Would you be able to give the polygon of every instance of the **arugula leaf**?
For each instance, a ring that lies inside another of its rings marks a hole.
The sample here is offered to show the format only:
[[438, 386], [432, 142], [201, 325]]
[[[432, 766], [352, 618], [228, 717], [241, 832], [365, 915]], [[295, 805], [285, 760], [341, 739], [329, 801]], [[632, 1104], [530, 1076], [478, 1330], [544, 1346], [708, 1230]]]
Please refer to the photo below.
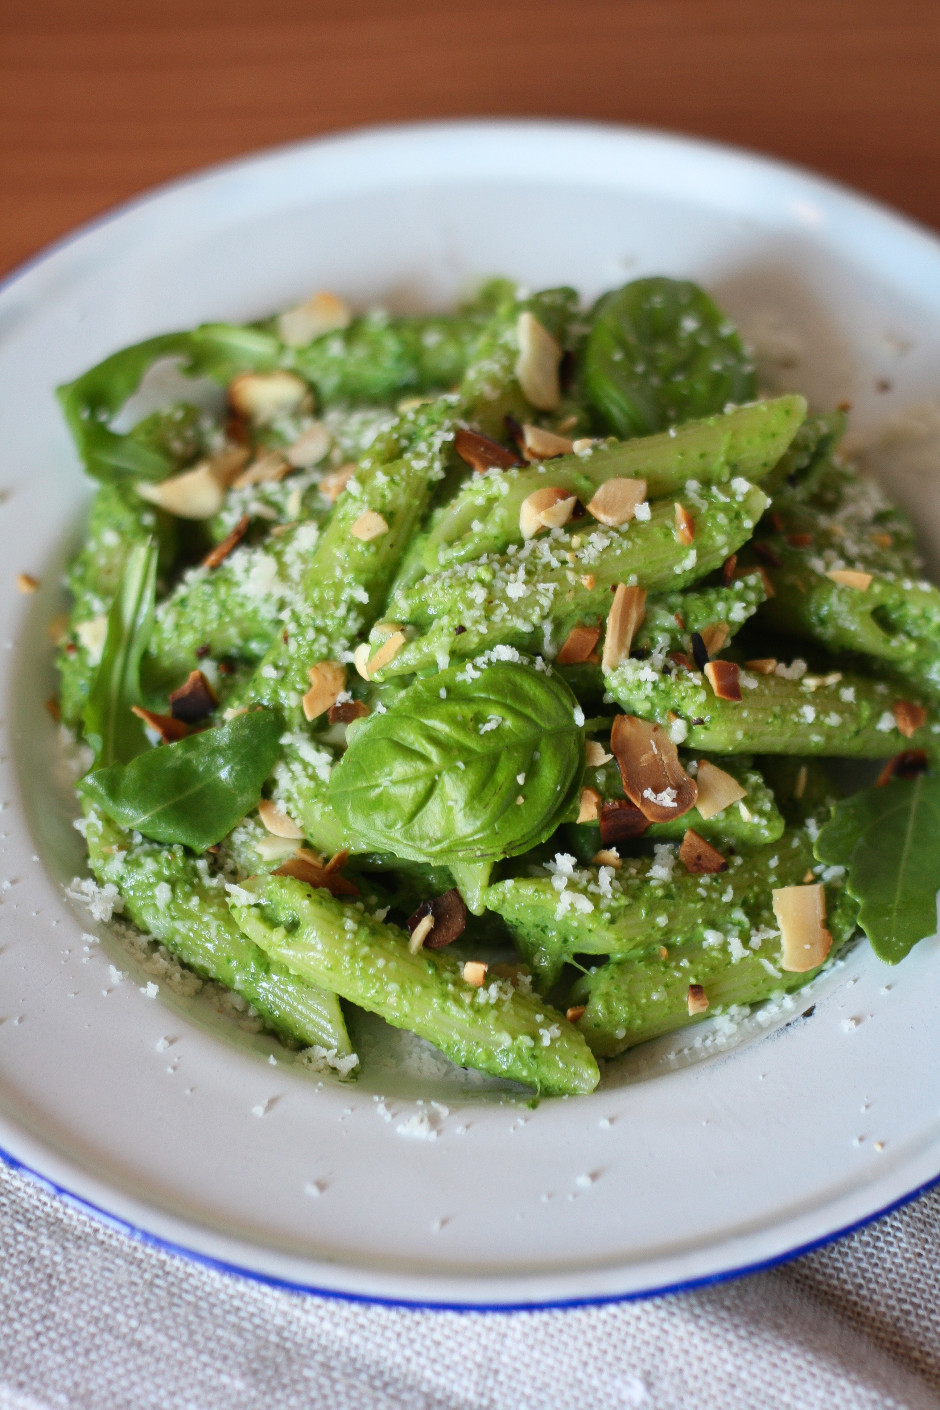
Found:
[[588, 397], [607, 429], [624, 438], [666, 430], [669, 426], [722, 411], [728, 402], [741, 403], [756, 396], [755, 370], [734, 328], [704, 291], [692, 282], [657, 277], [637, 280], [602, 297], [595, 306], [584, 354], [584, 385]]
[[519, 663], [499, 662], [487, 665], [460, 664], [408, 687], [383, 714], [375, 713], [360, 724], [330, 780], [329, 797], [338, 815], [362, 845], [414, 860], [472, 862], [520, 854], [550, 836], [578, 788], [583, 762], [583, 720], [574, 695], [561, 678]]
[[131, 713], [131, 707], [141, 700], [140, 663], [153, 629], [158, 549], [151, 540], [134, 547], [128, 556], [117, 593], [108, 617], [107, 633], [101, 659], [90, 686], [83, 713], [84, 734], [93, 750], [97, 767], [125, 763], [146, 748], [147, 741], [142, 722]]
[[859, 922], [878, 957], [891, 965], [903, 959], [918, 941], [934, 934], [937, 929], [937, 898], [940, 882], [940, 777], [921, 775], [913, 780], [895, 779], [885, 787], [872, 787], [835, 805], [814, 846], [818, 861], [847, 868], [846, 890], [860, 902]]
[[231, 721], [168, 745], [154, 747], [125, 764], [116, 763], [87, 775], [81, 786], [85, 795], [115, 821], [156, 841], [183, 844], [198, 852], [221, 840], [259, 800], [263, 784], [277, 761], [283, 724], [275, 711], [259, 710], [234, 717]]

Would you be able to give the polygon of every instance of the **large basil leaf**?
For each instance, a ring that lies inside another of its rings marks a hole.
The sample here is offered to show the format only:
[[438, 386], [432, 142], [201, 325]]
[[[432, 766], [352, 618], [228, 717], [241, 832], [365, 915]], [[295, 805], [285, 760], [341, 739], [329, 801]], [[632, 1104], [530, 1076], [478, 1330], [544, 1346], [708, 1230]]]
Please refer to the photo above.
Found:
[[411, 860], [478, 862], [522, 853], [550, 836], [578, 787], [583, 763], [583, 720], [574, 695], [561, 679], [523, 663], [506, 661], [489, 664], [462, 664], [411, 685], [387, 710], [363, 720], [330, 780], [329, 797], [337, 813], [362, 847], [388, 851]]
[[692, 282], [658, 277], [637, 280], [602, 297], [594, 307], [584, 353], [583, 373], [586, 394], [607, 429], [624, 438], [665, 430], [671, 425], [720, 412], [728, 404], [751, 400], [756, 394], [755, 370], [736, 332], [706, 293]]
[[895, 779], [886, 787], [869, 788], [834, 806], [831, 820], [821, 828], [814, 850], [819, 862], [846, 867], [846, 888], [860, 903], [859, 921], [878, 957], [892, 965], [904, 958], [916, 943], [937, 931], [937, 895], [940, 885], [940, 777], [920, 776], [912, 780]]
[[221, 840], [259, 800], [262, 787], [277, 761], [283, 725], [275, 711], [259, 710], [243, 714], [222, 725], [188, 737], [173, 744], [152, 748], [126, 764], [114, 764], [89, 774], [81, 784], [85, 795], [115, 821], [156, 841], [183, 844], [198, 852]]
[[140, 703], [140, 664], [153, 628], [158, 549], [151, 541], [133, 547], [128, 557], [108, 618], [107, 633], [101, 659], [90, 686], [83, 713], [84, 734], [94, 753], [96, 766], [126, 763], [147, 747], [143, 724], [131, 711], [131, 706]]

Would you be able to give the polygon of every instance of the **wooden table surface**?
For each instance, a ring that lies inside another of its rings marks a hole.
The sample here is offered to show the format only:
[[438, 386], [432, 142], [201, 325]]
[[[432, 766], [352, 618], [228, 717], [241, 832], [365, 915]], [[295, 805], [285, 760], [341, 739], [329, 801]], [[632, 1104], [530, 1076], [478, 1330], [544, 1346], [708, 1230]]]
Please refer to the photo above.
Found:
[[249, 150], [343, 127], [413, 118], [468, 115], [560, 115], [653, 125], [733, 142], [790, 159], [851, 183], [940, 229], [940, 0], [591, 0], [269, 0], [0, 0], [0, 269], [7, 269], [76, 224], [153, 184]]

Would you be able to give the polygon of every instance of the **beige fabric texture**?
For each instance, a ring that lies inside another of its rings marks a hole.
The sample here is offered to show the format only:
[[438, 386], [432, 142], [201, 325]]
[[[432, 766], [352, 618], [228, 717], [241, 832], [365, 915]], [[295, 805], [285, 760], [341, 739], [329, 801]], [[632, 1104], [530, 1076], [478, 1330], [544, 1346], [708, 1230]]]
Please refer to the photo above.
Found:
[[4, 1167], [0, 1171], [0, 1410], [380, 1410], [765, 1410], [940, 1410], [940, 1189], [833, 1246], [771, 1271], [684, 1294], [596, 1307], [506, 1314], [427, 1312], [326, 1299], [276, 1290], [154, 1250], [77, 1211]]

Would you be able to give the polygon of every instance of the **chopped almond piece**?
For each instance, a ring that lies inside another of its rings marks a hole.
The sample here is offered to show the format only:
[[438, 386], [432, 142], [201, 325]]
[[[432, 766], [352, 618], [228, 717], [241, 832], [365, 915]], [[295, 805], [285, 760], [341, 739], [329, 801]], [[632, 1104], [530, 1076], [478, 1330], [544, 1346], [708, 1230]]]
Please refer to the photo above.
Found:
[[559, 373], [562, 351], [555, 339], [529, 311], [519, 314], [517, 325], [519, 352], [514, 371], [525, 397], [538, 410], [553, 411], [561, 400]]
[[232, 488], [239, 490], [256, 485], [270, 483], [278, 483], [285, 478], [292, 468], [281, 452], [276, 449], [262, 454], [244, 469], [233, 482]]
[[406, 923], [413, 939], [416, 932], [426, 918], [430, 918], [431, 924], [424, 932], [424, 947], [430, 949], [440, 949], [452, 943], [466, 929], [467, 909], [458, 889], [452, 888], [446, 892], [426, 900], [420, 905]]
[[356, 462], [348, 462], [324, 477], [319, 486], [321, 493], [334, 504], [355, 474], [357, 467]]
[[837, 584], [861, 591], [867, 590], [873, 580], [873, 575], [869, 573], [850, 569], [834, 569], [827, 572], [826, 576]]
[[26, 595], [36, 592], [39, 586], [39, 580], [29, 573], [19, 572], [16, 578], [16, 587], [19, 592]]
[[610, 848], [605, 848], [598, 851], [592, 859], [592, 863], [599, 866], [607, 866], [618, 870], [622, 865], [622, 861], [616, 849]]
[[137, 482], [136, 489], [139, 496], [176, 517], [197, 521], [211, 518], [221, 509], [225, 495], [225, 488], [213, 470], [209, 462], [202, 462], [191, 470], [169, 477], [158, 483]]
[[302, 698], [302, 706], [305, 717], [309, 722], [317, 718], [335, 705], [338, 696], [345, 687], [346, 679], [346, 667], [340, 663], [328, 660], [316, 663], [307, 669], [311, 684], [309, 689]]
[[478, 961], [466, 961], [462, 968], [462, 976], [465, 982], [476, 988], [480, 988], [484, 984], [489, 967], [486, 962]]
[[282, 810], [270, 799], [263, 799], [258, 806], [258, 814], [266, 830], [275, 836], [285, 839], [301, 840], [304, 835], [303, 831], [287, 813]]
[[43, 703], [53, 722], [58, 723], [61, 721], [61, 708], [58, 700], [55, 696], [51, 696]]
[[927, 722], [927, 711], [923, 706], [909, 701], [902, 700], [897, 702], [891, 707], [899, 732], [909, 739]]
[[601, 797], [597, 790], [589, 787], [581, 788], [579, 803], [579, 811], [577, 819], [578, 823], [594, 822], [598, 820], [600, 811]]
[[739, 669], [736, 663], [719, 659], [710, 661], [705, 665], [704, 672], [717, 698], [730, 701], [741, 701], [741, 692], [739, 680]]
[[359, 895], [359, 888], [352, 882], [341, 875], [340, 868], [349, 854], [345, 853], [336, 854], [341, 859], [339, 866], [335, 865], [336, 858], [325, 864], [319, 854], [305, 848], [300, 848], [286, 861], [274, 871], [273, 875], [292, 877], [316, 888], [328, 890], [334, 897]]
[[613, 757], [610, 753], [606, 751], [599, 742], [592, 740], [587, 740], [585, 747], [585, 751], [586, 765], [593, 768], [600, 767], [609, 761]]
[[691, 545], [695, 536], [695, 520], [684, 506], [677, 502], [674, 507], [675, 511], [676, 537], [679, 543], [685, 546]]
[[568, 1022], [573, 1023], [577, 1023], [583, 1016], [586, 1010], [586, 1005], [581, 1004], [569, 1007], [566, 1011], [565, 1017]]
[[292, 347], [302, 347], [326, 333], [341, 330], [347, 327], [352, 317], [350, 309], [344, 300], [330, 292], [322, 291], [316, 293], [302, 304], [283, 312], [278, 319], [278, 331], [283, 342]]
[[893, 543], [893, 537], [890, 533], [882, 532], [873, 532], [870, 536], [871, 541], [883, 549], [887, 549], [891, 547]]
[[730, 626], [724, 622], [718, 622], [702, 628], [698, 634], [709, 657], [716, 655], [722, 650], [730, 635]]
[[611, 748], [620, 770], [625, 794], [650, 822], [665, 822], [682, 816], [695, 806], [698, 793], [697, 783], [686, 773], [679, 760], [676, 746], [668, 734], [660, 725], [628, 715], [617, 715], [614, 720], [611, 735]]
[[209, 569], [215, 569], [225, 560], [242, 539], [247, 531], [250, 521], [250, 516], [246, 514], [242, 516], [227, 536], [208, 553], [202, 561], [202, 567]]
[[646, 589], [618, 584], [607, 622], [601, 667], [606, 671], [612, 670], [629, 656], [634, 636], [645, 615]]
[[690, 1016], [695, 1016], [706, 1012], [709, 1006], [709, 1000], [703, 986], [696, 984], [690, 984], [687, 993], [687, 1008]]
[[504, 469], [517, 466], [521, 463], [518, 455], [497, 441], [479, 433], [461, 427], [456, 430], [454, 441], [454, 448], [458, 456], [476, 472], [482, 473], [495, 468]]
[[372, 510], [366, 510], [353, 524], [350, 531], [356, 538], [364, 542], [368, 542], [384, 535], [389, 531], [389, 525], [382, 515]]
[[556, 658], [556, 665], [582, 664], [589, 659], [600, 637], [600, 628], [577, 625], [569, 633]]
[[170, 743], [175, 742], [187, 736], [190, 730], [184, 721], [173, 716], [159, 714], [135, 705], [130, 707], [132, 712], [150, 728], [159, 734], [163, 743]]
[[678, 855], [687, 871], [694, 874], [712, 874], [728, 870], [728, 863], [724, 856], [694, 829], [688, 829], [683, 836]]
[[875, 786], [882, 787], [886, 786], [893, 777], [905, 779], [913, 778], [927, 770], [928, 764], [927, 753], [922, 750], [908, 750], [896, 755], [885, 764], [878, 777]]
[[311, 396], [306, 383], [293, 373], [281, 369], [265, 373], [244, 373], [233, 379], [228, 388], [228, 403], [236, 414], [247, 418], [258, 426], [268, 424], [280, 416], [293, 414], [311, 404]]
[[758, 658], [749, 660], [745, 664], [747, 669], [763, 675], [770, 675], [774, 673], [778, 664], [777, 658]]
[[370, 679], [368, 667], [371, 650], [371, 646], [369, 642], [362, 642], [355, 649], [353, 654], [354, 664], [358, 673], [362, 679], [366, 680]]
[[305, 430], [285, 451], [286, 460], [295, 468], [306, 469], [317, 465], [325, 457], [331, 446], [331, 435], [322, 421], [316, 421]]
[[580, 456], [584, 455], [591, 451], [595, 444], [597, 444], [597, 440], [592, 437], [581, 437], [574, 440], [572, 448], [574, 453]]
[[548, 459], [559, 455], [573, 453], [573, 442], [565, 437], [531, 424], [522, 424], [522, 447], [527, 459]]
[[604, 801], [601, 807], [600, 818], [600, 836], [605, 849], [615, 846], [620, 843], [632, 840], [643, 835], [649, 826], [650, 821], [630, 799]]
[[367, 662], [368, 678], [371, 678], [391, 662], [405, 643], [406, 639], [405, 633], [400, 630], [396, 630], [387, 637], [376, 652]]
[[581, 576], [580, 580], [585, 589], [592, 590], [596, 584], [596, 579], [594, 574], [586, 574]]
[[697, 776], [698, 793], [697, 806], [699, 813], [703, 820], [708, 820], [722, 811], [727, 807], [747, 796], [747, 792], [733, 776], [707, 760], [700, 760]]
[[[569, 519], [576, 503], [576, 498], [566, 490], [551, 486], [544, 486], [528, 495], [521, 504], [519, 524], [521, 535], [526, 540], [530, 539], [543, 528], [550, 526], [550, 518], [542, 517], [558, 507], [558, 513], [554, 516], [557, 522], [551, 523], [551, 527], [558, 527]], [[559, 521], [558, 514], [562, 516]]]
[[[566, 496], [543, 509], [539, 515], [542, 525], [552, 528], [560, 528], [569, 521], [573, 515], [578, 502], [576, 496]], [[569, 553], [569, 557], [573, 560], [573, 556]]]
[[435, 926], [434, 915], [428, 910], [412, 929], [409, 921], [409, 928], [411, 932], [409, 944], [410, 953], [416, 954], [422, 947], [426, 939]]
[[350, 700], [340, 703], [335, 703], [329, 708], [328, 719], [330, 724], [348, 724], [358, 719], [366, 716], [370, 713], [369, 706], [362, 701], [354, 700]]
[[772, 893], [773, 909], [781, 930], [782, 942], [782, 956], [781, 965], [784, 971], [802, 973], [816, 968], [824, 962], [831, 948], [832, 936], [824, 924], [826, 917], [826, 900], [824, 886], [820, 883], [775, 888]]
[[614, 527], [631, 521], [634, 517], [637, 506], [645, 500], [647, 491], [647, 482], [643, 479], [612, 477], [600, 486], [586, 507], [589, 514], [603, 524]]
[[195, 670], [190, 672], [185, 683], [168, 695], [171, 713], [176, 719], [192, 723], [196, 723], [206, 718], [217, 707], [218, 699], [215, 691], [201, 670]]

